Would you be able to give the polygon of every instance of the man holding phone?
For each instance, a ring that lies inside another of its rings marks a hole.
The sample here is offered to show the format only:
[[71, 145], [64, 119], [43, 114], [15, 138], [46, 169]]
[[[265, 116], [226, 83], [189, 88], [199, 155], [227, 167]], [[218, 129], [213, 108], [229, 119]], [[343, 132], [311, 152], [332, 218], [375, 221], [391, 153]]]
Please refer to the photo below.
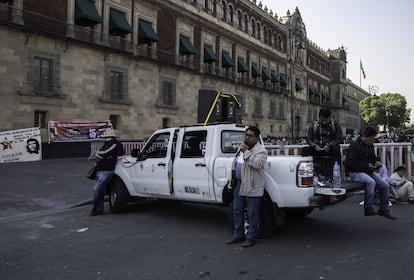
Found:
[[[383, 165], [377, 158], [373, 144], [377, 131], [374, 127], [367, 127], [358, 139], [351, 142], [346, 158], [346, 164], [349, 171], [349, 175], [352, 181], [363, 183], [365, 184], [364, 209], [365, 216], [379, 215], [392, 220], [396, 220], [396, 217], [392, 216], [388, 208], [389, 194], [390, 187], [388, 182], [385, 181], [375, 172]], [[377, 212], [373, 209], [375, 189], [377, 187], [380, 191], [380, 202], [379, 211]]]
[[[250, 126], [246, 129], [245, 136], [245, 142], [239, 148], [232, 165], [232, 168], [235, 172], [235, 181], [231, 184], [235, 186], [234, 193], [233, 209], [234, 221], [234, 234], [232, 238], [225, 243], [232, 244], [242, 242], [241, 247], [248, 247], [253, 246], [256, 242], [259, 224], [259, 215], [260, 201], [264, 193], [264, 169], [267, 158], [267, 152], [263, 145], [259, 140], [260, 136], [260, 130], [254, 126]], [[248, 220], [249, 224], [247, 234], [245, 234], [244, 227], [244, 211], [246, 203], [248, 211]]]

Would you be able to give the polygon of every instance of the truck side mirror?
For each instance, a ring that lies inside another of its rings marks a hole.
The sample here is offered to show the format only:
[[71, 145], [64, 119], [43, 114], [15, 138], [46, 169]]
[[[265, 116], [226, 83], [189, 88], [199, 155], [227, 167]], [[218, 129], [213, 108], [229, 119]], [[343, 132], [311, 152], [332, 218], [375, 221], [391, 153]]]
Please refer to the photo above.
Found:
[[135, 148], [131, 150], [131, 156], [137, 158], [139, 158], [141, 154], [139, 149]]

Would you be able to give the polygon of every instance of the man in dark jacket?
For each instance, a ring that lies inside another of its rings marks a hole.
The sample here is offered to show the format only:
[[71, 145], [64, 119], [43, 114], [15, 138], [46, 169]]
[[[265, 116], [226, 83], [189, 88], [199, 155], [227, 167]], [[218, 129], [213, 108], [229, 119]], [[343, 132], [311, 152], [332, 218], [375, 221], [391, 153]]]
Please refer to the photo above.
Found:
[[[346, 159], [346, 164], [349, 171], [349, 176], [353, 181], [363, 183], [365, 184], [364, 209], [365, 216], [379, 215], [392, 220], [397, 219], [390, 214], [388, 207], [389, 195], [389, 191], [390, 187], [388, 183], [382, 179], [379, 175], [374, 172], [380, 168], [382, 164], [377, 158], [375, 152], [373, 143], [377, 134], [377, 130], [373, 127], [367, 127], [358, 139], [350, 144]], [[375, 188], [380, 189], [380, 204], [378, 213], [373, 209]]]
[[[341, 165], [340, 145], [342, 142], [342, 130], [338, 122], [331, 118], [331, 111], [326, 108], [321, 108], [319, 112], [319, 120], [314, 123], [309, 127], [307, 140], [311, 148], [311, 155], [315, 157], [315, 168], [317, 172], [329, 177], [332, 175], [332, 170], [333, 164], [336, 160]], [[317, 158], [325, 157], [327, 156], [331, 158], [331, 161], [329, 163], [329, 170], [318, 169], [320, 164]]]
[[118, 157], [124, 155], [124, 150], [121, 142], [116, 139], [113, 129], [107, 129], [101, 136], [101, 138], [107, 138], [103, 145], [96, 153], [96, 178], [95, 183], [93, 189], [93, 207], [90, 216], [102, 215], [104, 211], [104, 200], [105, 188], [111, 179], [114, 172], [115, 167]]

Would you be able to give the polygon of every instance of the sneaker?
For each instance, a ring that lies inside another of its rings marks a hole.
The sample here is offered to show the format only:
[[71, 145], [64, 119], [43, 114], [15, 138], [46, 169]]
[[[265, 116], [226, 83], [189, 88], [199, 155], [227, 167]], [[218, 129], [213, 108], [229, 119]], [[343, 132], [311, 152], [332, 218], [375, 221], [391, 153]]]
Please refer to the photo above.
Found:
[[245, 241], [245, 238], [241, 237], [241, 238], [234, 237], [226, 241], [226, 244], [232, 244], [239, 243]]
[[375, 212], [374, 208], [370, 207], [365, 207], [364, 210], [365, 216], [373, 216], [377, 215], [377, 212]]
[[255, 245], [256, 242], [253, 240], [246, 239], [241, 245], [243, 247], [250, 247], [254, 245]]
[[396, 220], [397, 218], [391, 215], [389, 210], [388, 209], [386, 210], [380, 210], [378, 211], [378, 215], [379, 215], [391, 220]]

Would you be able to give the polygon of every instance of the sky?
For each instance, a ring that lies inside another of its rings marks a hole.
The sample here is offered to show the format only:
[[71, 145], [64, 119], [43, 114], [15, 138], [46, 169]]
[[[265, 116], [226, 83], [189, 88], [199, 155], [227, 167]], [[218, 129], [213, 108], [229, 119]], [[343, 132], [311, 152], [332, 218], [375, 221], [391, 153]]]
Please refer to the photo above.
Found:
[[[414, 10], [414, 1], [409, 0], [282, 0], [258, 0], [257, 3], [262, 2], [263, 8], [266, 6], [279, 16], [285, 16], [289, 9], [292, 14], [297, 6], [305, 25], [308, 39], [324, 50], [335, 49], [343, 46], [347, 52], [347, 77], [355, 84], [369, 92], [369, 88], [378, 87], [378, 94], [385, 93], [398, 93], [406, 97], [407, 107], [411, 109], [411, 122], [414, 122], [414, 81], [411, 71], [414, 61], [414, 38], [413, 34], [414, 20], [412, 14]], [[364, 80], [361, 74], [360, 62], [361, 60], [366, 76]]]

